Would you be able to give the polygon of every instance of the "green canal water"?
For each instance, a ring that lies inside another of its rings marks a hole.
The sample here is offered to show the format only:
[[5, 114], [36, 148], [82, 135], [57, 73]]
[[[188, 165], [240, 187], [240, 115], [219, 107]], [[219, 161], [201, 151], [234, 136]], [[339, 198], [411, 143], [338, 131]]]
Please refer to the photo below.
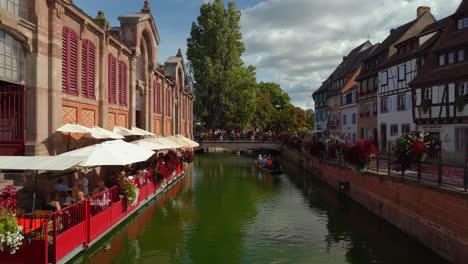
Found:
[[357, 263], [361, 264], [374, 263], [402, 264], [407, 263], [444, 263], [439, 257], [396, 229], [329, 187], [317, 181], [297, 168], [283, 164], [285, 171], [283, 175], [271, 177], [260, 173], [253, 165], [253, 158], [219, 153], [197, 155], [196, 160], [185, 177], [166, 198], [150, 205], [97, 245], [74, 259], [71, 263], [198, 263], [202, 264], [217, 263]]

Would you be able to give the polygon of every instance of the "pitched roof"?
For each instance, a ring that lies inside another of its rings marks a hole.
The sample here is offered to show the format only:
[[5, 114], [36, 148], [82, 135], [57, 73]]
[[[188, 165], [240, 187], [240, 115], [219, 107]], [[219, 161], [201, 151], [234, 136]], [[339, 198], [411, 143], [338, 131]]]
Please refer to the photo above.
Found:
[[393, 55], [377, 68], [379, 70], [389, 67], [414, 58], [426, 52], [430, 51], [431, 48], [436, 44], [439, 39], [441, 35], [440, 31], [431, 37], [427, 40], [421, 45], [415, 49], [408, 53], [400, 54], [398, 52]]
[[418, 19], [415, 19], [403, 25], [391, 30], [389, 35], [374, 52], [377, 54], [381, 53], [381, 52], [385, 51], [393, 45], [407, 32], [409, 28], [415, 24]]
[[[372, 59], [376, 59], [377, 56], [385, 52], [399, 40], [418, 20], [420, 18], [417, 18], [403, 25], [391, 30], [390, 33], [384, 41], [369, 54], [366, 60]], [[366, 78], [375, 74], [378, 68], [384, 61], [381, 61], [378, 65], [374, 65], [368, 69], [363, 69], [362, 73], [355, 79], [358, 81]]]
[[457, 19], [461, 14], [468, 15], [468, 0], [463, 0], [456, 12], [452, 15], [442, 20], [440, 30], [439, 28], [440, 35], [439, 39], [435, 44], [426, 60], [426, 62], [420, 72], [410, 84], [413, 87], [421, 87], [429, 85], [437, 85], [446, 84], [447, 82], [468, 81], [468, 62], [464, 62], [446, 65], [442, 67], [438, 66], [438, 58], [439, 52], [459, 47], [468, 45], [468, 29], [458, 30], [457, 23]]
[[330, 92], [329, 95], [333, 95], [339, 93], [342, 87], [334, 88], [332, 86], [333, 81], [344, 78], [349, 74], [358, 69], [362, 62], [365, 57], [362, 53], [368, 50], [373, 45], [369, 42], [371, 41], [367, 41], [350, 51], [348, 55], [344, 57], [342, 62], [339, 65], [321, 86], [315, 93], [321, 92], [326, 90]]
[[466, 14], [464, 15], [468, 14], [468, 0], [462, 0], [461, 4], [459, 6], [456, 11], [457, 14]]

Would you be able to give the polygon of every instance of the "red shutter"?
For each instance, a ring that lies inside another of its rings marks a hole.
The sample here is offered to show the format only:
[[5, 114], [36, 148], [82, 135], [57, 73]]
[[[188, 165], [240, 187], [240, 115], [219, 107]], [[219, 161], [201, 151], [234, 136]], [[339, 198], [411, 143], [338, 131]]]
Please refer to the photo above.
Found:
[[153, 97], [153, 113], [157, 113], [157, 85], [155, 80], [153, 83], [153, 94], [154, 92]]
[[114, 104], [116, 103], [116, 58], [111, 55], [113, 54], [109, 54], [108, 59], [108, 102]]
[[122, 61], [120, 61], [119, 64], [119, 104], [123, 106], [127, 106], [127, 68], [126, 64]]
[[95, 49], [93, 44], [89, 40], [84, 40], [82, 43], [82, 96], [88, 98], [95, 99]]
[[78, 75], [77, 72], [78, 58], [77, 54], [78, 44], [78, 38], [75, 32], [68, 28], [64, 27], [62, 35], [62, 91], [69, 94], [78, 95], [77, 82]]
[[77, 69], [78, 63], [78, 38], [76, 34], [72, 31], [70, 31], [70, 72], [69, 70], [70, 76], [70, 88], [69, 90], [70, 94], [77, 95], [78, 93], [78, 89], [77, 85], [78, 75]]
[[159, 83], [157, 86], [157, 96], [158, 96], [157, 98], [158, 106], [157, 110], [158, 114], [162, 114], [162, 107], [161, 96], [162, 98], [161, 94], [162, 90], [161, 92], [161, 86]]

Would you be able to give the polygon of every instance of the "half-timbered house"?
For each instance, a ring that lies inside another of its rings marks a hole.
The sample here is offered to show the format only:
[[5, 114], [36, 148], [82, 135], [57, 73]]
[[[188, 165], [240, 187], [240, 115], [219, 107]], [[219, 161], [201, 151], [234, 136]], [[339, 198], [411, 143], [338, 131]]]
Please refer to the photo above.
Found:
[[[394, 45], [398, 51], [388, 59], [379, 68], [378, 108], [379, 112], [377, 116], [377, 125], [380, 135], [389, 141], [393, 141], [400, 136], [416, 129], [412, 113], [412, 99], [411, 90], [409, 83], [414, 79], [418, 72], [424, 59], [428, 52], [438, 37], [431, 32], [432, 25], [430, 25], [419, 34]], [[428, 19], [424, 23], [434, 22], [433, 17], [428, 14]]]
[[378, 109], [381, 113], [388, 110], [388, 105], [387, 101], [380, 102], [378, 98], [378, 89], [388, 86], [388, 72], [383, 71], [380, 75], [379, 70], [386, 61], [397, 52], [396, 44], [401, 43], [415, 36], [435, 20], [430, 11], [430, 7], [418, 7], [416, 19], [395, 29], [391, 30], [389, 36], [377, 47], [373, 51], [364, 62], [364, 68], [360, 75], [357, 79], [359, 83], [359, 107], [363, 114], [360, 114], [360, 119], [358, 125], [361, 139], [370, 139], [374, 141], [379, 141], [380, 149], [385, 150], [388, 142], [389, 127], [385, 124], [377, 125]]
[[413, 116], [418, 130], [423, 130], [429, 133], [432, 140], [440, 142], [443, 153], [442, 158], [453, 161], [460, 161], [463, 157], [463, 152], [468, 143], [468, 44], [468, 0], [463, 0], [455, 13], [439, 22], [434, 28], [432, 34], [441, 34], [427, 58], [419, 74], [410, 84], [413, 94]]

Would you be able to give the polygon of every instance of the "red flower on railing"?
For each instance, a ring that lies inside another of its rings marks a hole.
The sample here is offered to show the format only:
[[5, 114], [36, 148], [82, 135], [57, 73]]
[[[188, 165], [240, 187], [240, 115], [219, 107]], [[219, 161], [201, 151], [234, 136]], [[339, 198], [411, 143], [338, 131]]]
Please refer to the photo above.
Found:
[[186, 163], [192, 163], [194, 160], [194, 155], [192, 150], [188, 149], [182, 151], [182, 161]]
[[7, 185], [3, 190], [0, 195], [0, 210], [2, 209], [6, 209], [12, 211], [16, 210], [17, 203], [16, 192], [16, 188], [12, 185]]
[[370, 164], [375, 158], [377, 153], [377, 150], [372, 142], [368, 140], [361, 140], [347, 147], [344, 154], [344, 160], [352, 165], [356, 167], [359, 172], [363, 173], [367, 171]]

